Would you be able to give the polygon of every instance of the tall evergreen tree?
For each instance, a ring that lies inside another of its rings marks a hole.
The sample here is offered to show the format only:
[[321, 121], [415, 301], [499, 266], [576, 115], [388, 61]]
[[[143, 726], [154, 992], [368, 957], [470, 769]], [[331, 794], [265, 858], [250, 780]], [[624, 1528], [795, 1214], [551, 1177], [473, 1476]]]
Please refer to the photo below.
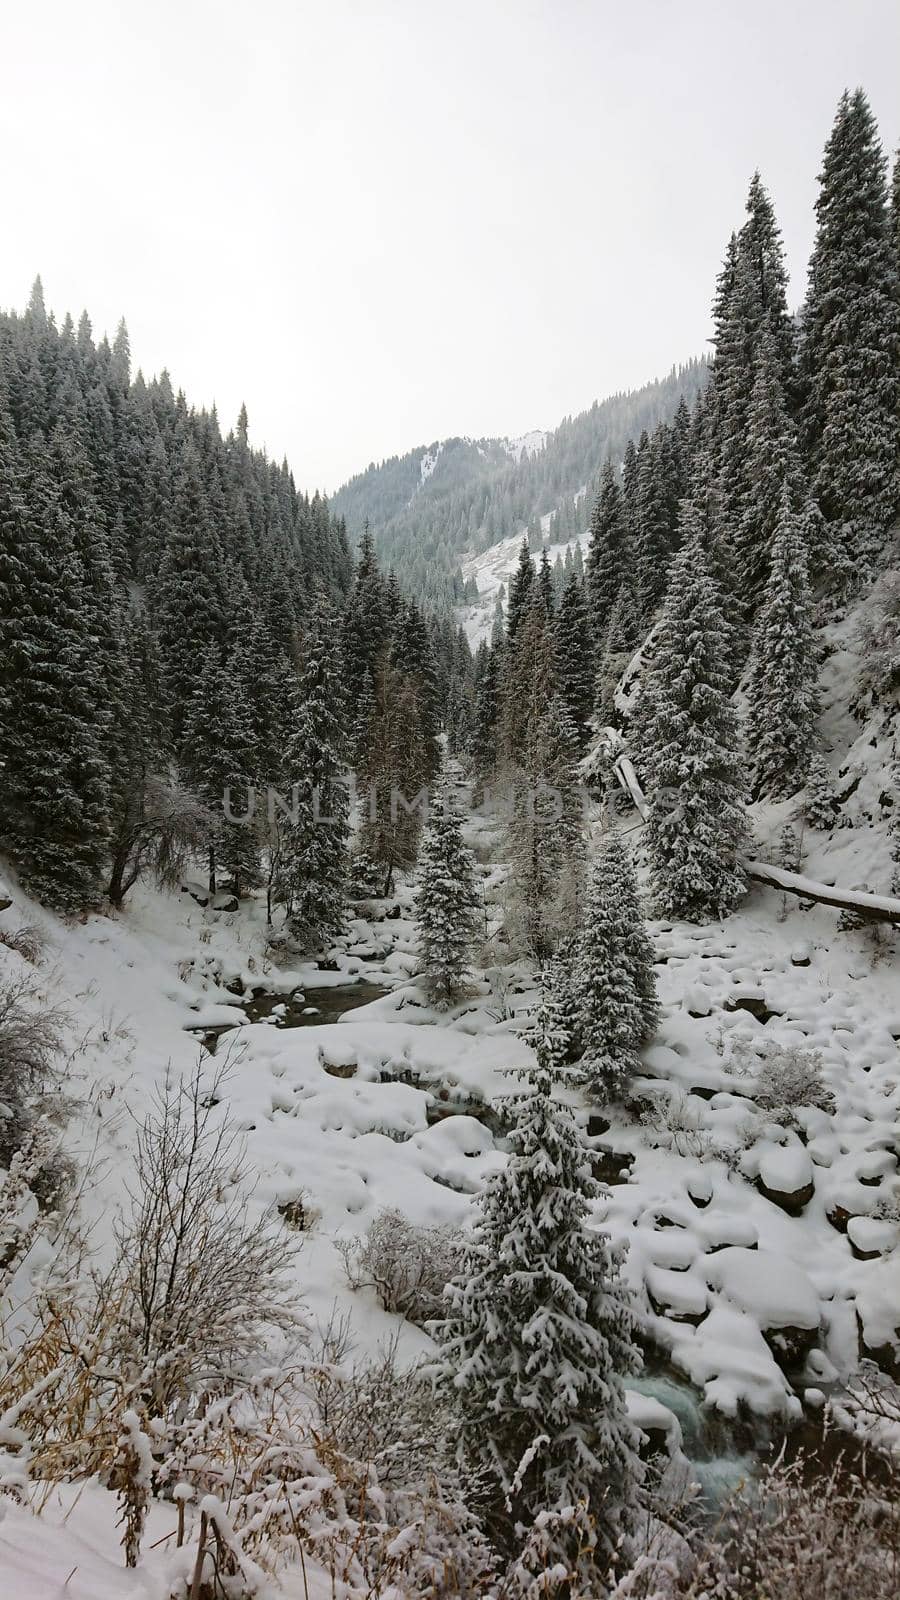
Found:
[[591, 521], [586, 573], [593, 633], [595, 637], [600, 637], [607, 625], [625, 570], [632, 558], [622, 490], [612, 461], [607, 458], [602, 471], [599, 493]]
[[510, 579], [505, 621], [507, 641], [511, 644], [514, 640], [520, 624], [530, 602], [531, 592], [535, 579], [535, 569], [530, 553], [528, 540], [524, 539], [520, 548], [519, 559], [516, 571]]
[[[99, 898], [108, 840], [109, 773], [97, 724], [98, 666], [94, 651], [91, 598], [44, 442], [39, 434], [19, 453], [12, 422], [0, 391], [0, 777], [0, 839], [18, 867], [26, 888], [47, 904], [69, 912], [94, 904]], [[32, 299], [35, 319], [42, 303]]]
[[420, 848], [416, 895], [416, 921], [424, 967], [424, 983], [429, 999], [443, 1006], [452, 1005], [461, 994], [475, 939], [479, 898], [474, 857], [463, 840], [461, 813], [457, 806], [450, 777], [445, 773], [429, 806], [429, 817]]
[[289, 687], [291, 722], [283, 755], [283, 772], [291, 790], [291, 821], [281, 831], [277, 894], [286, 906], [288, 929], [306, 952], [325, 946], [339, 934], [344, 924], [349, 826], [347, 789], [343, 781], [345, 710], [336, 645], [336, 620], [326, 600], [320, 598], [303, 641], [299, 676]]
[[591, 632], [583, 583], [572, 573], [566, 583], [555, 625], [554, 642], [556, 677], [560, 696], [576, 728], [579, 747], [583, 752], [589, 737], [589, 721], [593, 707], [593, 688], [594, 666]]
[[695, 507], [685, 501], [682, 514], [684, 544], [672, 567], [669, 588], [640, 705], [640, 762], [652, 794], [648, 829], [653, 885], [665, 914], [700, 921], [725, 915], [735, 906], [745, 890], [738, 854], [747, 834], [737, 717], [730, 698], [728, 626], [724, 620], [722, 596], [710, 574], [703, 548], [701, 522]]
[[805, 551], [800, 520], [792, 508], [790, 492], [785, 484], [771, 556], [771, 571], [756, 628], [753, 665], [749, 685], [749, 706], [746, 733], [748, 759], [754, 774], [757, 791], [773, 799], [792, 795], [806, 781], [813, 746], [818, 703], [816, 688], [817, 666], [811, 621]]
[[658, 1018], [652, 951], [641, 914], [633, 868], [618, 831], [609, 828], [604, 834], [593, 866], [583, 924], [578, 940], [574, 971], [579, 1010], [578, 1029], [582, 1055], [577, 1075], [606, 1101], [616, 1099], [637, 1067], [639, 1047], [654, 1031]]
[[735, 569], [745, 610], [751, 614], [759, 604], [771, 566], [773, 546], [781, 520], [785, 495], [792, 510], [797, 512], [805, 500], [795, 436], [780, 376], [782, 364], [774, 330], [766, 323], [760, 330], [756, 351], [755, 374], [747, 419], [742, 472], [748, 492], [740, 526], [734, 530]]
[[633, 1314], [618, 1272], [620, 1257], [591, 1222], [591, 1208], [601, 1197], [580, 1127], [571, 1109], [555, 1096], [551, 1049], [537, 1043], [538, 1067], [523, 1073], [528, 1087], [505, 1102], [504, 1113], [512, 1124], [507, 1165], [490, 1177], [478, 1201], [478, 1217], [459, 1278], [447, 1287], [447, 1319], [432, 1326], [440, 1351], [439, 1373], [455, 1394], [461, 1410], [460, 1456], [463, 1467], [484, 1473], [493, 1492], [489, 1516], [498, 1537], [514, 1550], [536, 1517], [582, 1507], [583, 1517], [554, 1519], [547, 1556], [547, 1567], [561, 1566], [573, 1595], [599, 1592], [618, 1541], [635, 1516], [642, 1471], [637, 1454], [637, 1435], [627, 1417], [622, 1378], [639, 1367]]
[[428, 754], [421, 728], [419, 699], [415, 684], [384, 657], [374, 677], [371, 732], [360, 776], [364, 786], [362, 840], [363, 851], [383, 873], [382, 894], [389, 895], [397, 869], [407, 869], [415, 865], [426, 797]]
[[827, 521], [836, 523], [855, 563], [870, 563], [898, 509], [900, 365], [900, 302], [897, 289], [898, 267], [892, 244], [885, 162], [871, 108], [862, 89], [843, 94], [826, 147], [816, 208], [817, 230], [809, 272], [809, 286], [802, 327], [802, 364], [807, 386], [803, 423], [812, 465], [814, 491]]

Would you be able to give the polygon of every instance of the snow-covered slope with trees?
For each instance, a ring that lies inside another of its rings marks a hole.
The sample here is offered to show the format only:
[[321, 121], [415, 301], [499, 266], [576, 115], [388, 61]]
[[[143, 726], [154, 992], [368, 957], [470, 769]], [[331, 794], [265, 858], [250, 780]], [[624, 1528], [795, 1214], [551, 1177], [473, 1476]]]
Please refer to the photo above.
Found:
[[[47, 316], [38, 282], [26, 314], [0, 317], [0, 1502], [0, 1573], [15, 1595], [144, 1593], [149, 1599], [558, 1600], [803, 1600], [811, 1592], [895, 1600], [900, 1432], [900, 798], [900, 504], [898, 216], [870, 107], [861, 91], [843, 96], [825, 151], [805, 315], [789, 316], [783, 248], [772, 202], [757, 174], [715, 290], [716, 360], [696, 400], [595, 467], [587, 549], [551, 563], [560, 512], [510, 547], [502, 613], [472, 657], [463, 629], [410, 600], [366, 533], [353, 563], [342, 521], [249, 447], [245, 414], [229, 438], [161, 380], [131, 379], [124, 328], [113, 346]], [[406, 463], [425, 497], [452, 455], [445, 445]], [[545, 466], [549, 444], [507, 468]]]

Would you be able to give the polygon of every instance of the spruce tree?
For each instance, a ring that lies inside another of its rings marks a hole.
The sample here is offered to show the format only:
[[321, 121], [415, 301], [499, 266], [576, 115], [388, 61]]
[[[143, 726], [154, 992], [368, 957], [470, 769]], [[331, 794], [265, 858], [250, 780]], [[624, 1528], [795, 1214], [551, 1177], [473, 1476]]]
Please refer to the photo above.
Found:
[[216, 645], [211, 645], [203, 658], [182, 716], [180, 769], [187, 787], [205, 805], [209, 819], [207, 834], [208, 891], [211, 897], [217, 893], [217, 872], [220, 867], [230, 873], [237, 896], [258, 881], [260, 827], [262, 822], [253, 788], [253, 742], [252, 723], [237, 667]]
[[783, 365], [774, 330], [767, 320], [760, 331], [756, 351], [755, 374], [747, 417], [742, 472], [748, 493], [740, 525], [734, 531], [735, 566], [744, 610], [752, 615], [762, 598], [773, 557], [773, 549], [783, 515], [785, 494], [792, 512], [798, 511], [805, 499], [794, 429], [789, 416], [781, 375]]
[[479, 901], [475, 860], [463, 839], [461, 814], [457, 806], [450, 777], [445, 773], [430, 804], [428, 821], [420, 848], [416, 890], [415, 917], [424, 969], [424, 984], [429, 1000], [443, 1007], [452, 1005], [463, 992], [465, 976], [474, 946]]
[[[488, 1519], [498, 1540], [514, 1551], [536, 1517], [548, 1512], [552, 1519], [546, 1565], [562, 1567], [573, 1595], [599, 1592], [621, 1537], [636, 1514], [642, 1470], [637, 1455], [637, 1435], [627, 1416], [622, 1377], [639, 1369], [634, 1318], [619, 1272], [620, 1256], [592, 1223], [591, 1210], [602, 1196], [576, 1115], [554, 1094], [553, 1047], [536, 1042], [538, 1066], [522, 1073], [528, 1088], [504, 1101], [503, 1112], [512, 1125], [508, 1163], [490, 1176], [478, 1203], [478, 1216], [459, 1278], [447, 1287], [447, 1317], [432, 1327], [440, 1349], [439, 1374], [454, 1392], [461, 1413], [460, 1465], [484, 1474], [491, 1492]], [[572, 1524], [551, 1514], [580, 1506], [586, 1514]]]
[[373, 685], [371, 732], [361, 772], [363, 821], [361, 833], [362, 851], [382, 870], [382, 895], [390, 894], [397, 869], [410, 869], [416, 862], [427, 782], [428, 752], [421, 728], [419, 699], [415, 684], [384, 657], [377, 667]]
[[610, 828], [604, 833], [592, 870], [583, 924], [578, 941], [574, 972], [579, 1008], [579, 1036], [583, 1051], [577, 1075], [607, 1102], [618, 1098], [637, 1067], [640, 1047], [655, 1029], [659, 1017], [651, 948], [641, 914], [633, 868], [618, 832]]
[[590, 606], [590, 622], [595, 637], [600, 637], [606, 627], [626, 569], [632, 558], [622, 489], [611, 460], [607, 458], [602, 471], [599, 492], [591, 521], [586, 573]]
[[838, 813], [838, 804], [828, 768], [823, 756], [818, 753], [812, 756], [809, 765], [806, 784], [806, 795], [803, 812], [804, 818], [808, 825], [817, 830], [828, 831], [834, 827]]
[[892, 243], [885, 163], [872, 110], [862, 89], [843, 94], [825, 152], [816, 207], [817, 230], [809, 272], [809, 287], [802, 325], [802, 364], [807, 390], [803, 421], [807, 447], [811, 455], [814, 493], [828, 522], [835, 523], [857, 567], [869, 565], [898, 509], [900, 363], [900, 302], [897, 289], [898, 267]]
[[283, 755], [283, 781], [290, 789], [292, 819], [281, 831], [277, 893], [286, 908], [287, 928], [303, 950], [309, 952], [331, 943], [344, 925], [349, 826], [347, 789], [343, 781], [345, 710], [337, 652], [335, 618], [326, 601], [320, 597], [303, 642], [299, 675], [291, 678], [287, 701], [291, 718]]
[[0, 839], [18, 867], [26, 888], [44, 903], [70, 913], [98, 902], [108, 842], [109, 771], [101, 744], [103, 728], [98, 726], [99, 666], [95, 655], [91, 598], [44, 442], [38, 434], [19, 453], [12, 423], [0, 390], [0, 778]]
[[702, 543], [702, 523], [694, 505], [685, 501], [682, 512], [684, 544], [672, 567], [666, 600], [639, 708], [640, 764], [650, 790], [649, 847], [654, 891], [664, 914], [698, 922], [725, 915], [739, 902], [745, 887], [738, 854], [747, 836], [737, 715], [730, 699], [729, 664], [730, 643], [721, 594], [710, 573]]
[[510, 579], [505, 621], [507, 642], [511, 644], [514, 640], [521, 621], [529, 606], [532, 587], [535, 582], [535, 571], [527, 538], [522, 541], [517, 569]]
[[589, 722], [593, 706], [593, 685], [594, 669], [591, 633], [583, 583], [572, 573], [566, 583], [555, 625], [554, 640], [556, 679], [560, 696], [575, 726], [580, 750], [585, 750], [589, 737]]
[[792, 508], [790, 492], [785, 484], [771, 555], [771, 570], [756, 627], [753, 661], [748, 691], [749, 704], [745, 742], [757, 792], [771, 799], [787, 798], [805, 783], [809, 767], [818, 710], [816, 654], [811, 622], [806, 556], [800, 520]]

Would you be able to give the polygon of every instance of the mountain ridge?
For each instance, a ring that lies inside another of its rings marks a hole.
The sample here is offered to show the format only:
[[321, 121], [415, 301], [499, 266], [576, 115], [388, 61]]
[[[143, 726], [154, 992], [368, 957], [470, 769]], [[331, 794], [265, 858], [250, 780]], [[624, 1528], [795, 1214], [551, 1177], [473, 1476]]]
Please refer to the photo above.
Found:
[[335, 515], [345, 520], [351, 542], [357, 541], [368, 523], [382, 560], [402, 575], [404, 584], [422, 600], [435, 605], [457, 604], [474, 597], [461, 572], [463, 557], [476, 555], [512, 536], [531, 530], [537, 539], [538, 523], [559, 511], [574, 534], [586, 528], [596, 480], [606, 456], [620, 457], [628, 440], [672, 417], [683, 395], [689, 404], [706, 382], [708, 364], [702, 356], [672, 369], [664, 377], [596, 401], [585, 411], [567, 416], [551, 431], [536, 429], [518, 436], [473, 437], [458, 434], [370, 464], [341, 487], [329, 502]]

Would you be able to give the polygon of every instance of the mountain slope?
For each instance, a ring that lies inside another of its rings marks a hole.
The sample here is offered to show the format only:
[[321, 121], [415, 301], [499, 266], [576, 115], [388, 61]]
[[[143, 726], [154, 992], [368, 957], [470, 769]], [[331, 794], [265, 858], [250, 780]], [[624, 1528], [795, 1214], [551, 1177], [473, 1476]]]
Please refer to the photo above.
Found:
[[608, 454], [619, 458], [628, 440], [672, 416], [683, 394], [689, 404], [707, 379], [707, 362], [697, 359], [636, 390], [606, 398], [578, 416], [565, 418], [552, 433], [532, 432], [516, 440], [455, 438], [437, 442], [370, 466], [343, 486], [332, 500], [332, 512], [345, 519], [351, 539], [357, 539], [368, 521], [383, 560], [402, 574], [404, 583], [422, 598], [447, 603], [462, 599], [461, 558], [466, 554], [478, 554], [536, 524], [537, 520], [560, 510], [572, 535], [586, 527], [593, 495], [587, 494]]

